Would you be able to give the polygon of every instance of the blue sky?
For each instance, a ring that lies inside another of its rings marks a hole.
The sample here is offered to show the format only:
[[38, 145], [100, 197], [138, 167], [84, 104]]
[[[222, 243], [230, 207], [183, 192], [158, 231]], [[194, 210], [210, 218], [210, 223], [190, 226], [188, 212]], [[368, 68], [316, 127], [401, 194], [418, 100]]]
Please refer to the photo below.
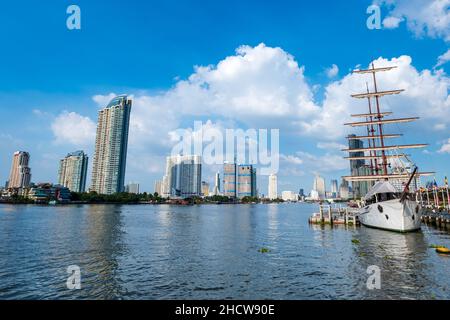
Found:
[[[227, 115], [215, 112], [193, 111], [192, 106], [185, 107], [185, 98], [167, 99], [167, 93], [179, 93], [177, 86], [196, 72], [194, 66], [215, 66], [228, 57], [235, 57], [237, 48], [244, 45], [249, 47], [245, 54], [264, 58], [264, 53], [273, 47], [282, 49], [279, 59], [285, 59], [284, 53], [292, 56], [302, 70], [301, 85], [308, 86], [313, 96], [309, 98], [318, 108], [312, 117], [317, 117], [325, 103], [325, 93], [335, 82], [347, 96], [364, 88], [353, 87], [353, 92], [347, 92], [344, 79], [352, 68], [382, 57], [389, 63], [402, 56], [409, 56], [412, 61], [402, 60], [411, 73], [399, 75], [399, 84], [426, 82], [423, 96], [412, 95], [402, 100], [389, 99], [387, 104], [400, 114], [407, 115], [418, 112], [419, 106], [394, 109], [400, 102], [428, 102], [435, 86], [440, 86], [440, 96], [429, 110], [437, 115], [426, 118], [414, 126], [408, 125], [401, 128], [408, 136], [404, 142], [427, 142], [431, 144], [426, 153], [419, 151], [413, 153], [415, 161], [423, 168], [438, 171], [438, 180], [446, 175], [450, 149], [445, 147], [450, 137], [447, 127], [450, 117], [448, 93], [449, 79], [446, 74], [449, 63], [435, 68], [439, 57], [448, 51], [449, 26], [433, 24], [423, 6], [437, 1], [379, 1], [383, 18], [394, 16], [404, 20], [396, 27], [386, 25], [380, 30], [368, 30], [366, 9], [373, 1], [358, 0], [342, 1], [128, 1], [69, 1], [53, 0], [44, 2], [22, 1], [3, 3], [0, 12], [0, 34], [3, 44], [0, 54], [0, 181], [7, 181], [12, 153], [19, 149], [31, 152], [33, 181], [56, 181], [58, 159], [67, 153], [82, 148], [92, 155], [91, 130], [99, 108], [110, 93], [126, 93], [137, 96], [139, 101], [135, 117], [143, 127], [155, 125], [159, 130], [134, 131], [155, 136], [133, 139], [126, 179], [139, 181], [145, 190], [152, 190], [154, 181], [163, 174], [164, 158], [169, 151], [158, 140], [164, 140], [170, 131], [180, 127], [192, 127], [195, 119], [210, 120], [215, 124], [231, 123], [246, 128], [258, 126], [271, 127], [265, 115], [255, 115], [256, 122], [239, 113]], [[276, 123], [281, 135], [281, 153], [285, 156], [279, 180], [281, 190], [311, 189], [314, 172], [319, 172], [329, 180], [348, 173], [341, 164], [334, 169], [323, 170], [316, 163], [328, 156], [343, 156], [337, 150], [331, 151], [317, 146], [346, 143], [343, 137], [331, 137], [339, 130], [320, 133], [314, 130], [307, 134], [297, 134], [289, 121], [289, 115], [282, 114]], [[67, 30], [66, 25], [66, 9], [71, 3], [81, 7], [81, 30]], [[71, 121], [84, 123], [75, 138], [63, 127], [53, 125], [60, 117], [72, 113]], [[173, 103], [171, 114], [160, 115], [155, 100], [164, 105]], [[264, 83], [263, 88], [278, 88], [287, 79], [280, 77], [280, 82]], [[335, 64], [340, 71], [330, 78], [326, 70]], [[204, 179], [212, 182], [214, 168], [206, 169]], [[266, 178], [260, 178], [260, 192], [266, 193]], [[226, 94], [232, 96], [234, 88], [226, 86]], [[330, 125], [341, 126], [338, 117]], [[260, 73], [269, 76], [273, 69]], [[430, 71], [430, 77], [423, 75], [424, 70]], [[443, 10], [444, 17], [448, 17], [448, 10]], [[262, 42], [265, 46], [254, 51]], [[144, 110], [149, 99], [149, 109]]]

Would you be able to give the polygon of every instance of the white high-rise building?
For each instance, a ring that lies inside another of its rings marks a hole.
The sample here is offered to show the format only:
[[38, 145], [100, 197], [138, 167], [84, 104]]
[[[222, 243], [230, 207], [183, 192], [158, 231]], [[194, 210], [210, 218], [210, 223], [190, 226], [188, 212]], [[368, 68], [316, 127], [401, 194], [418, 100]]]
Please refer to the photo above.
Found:
[[170, 192], [169, 191], [170, 189], [168, 177], [167, 175], [164, 175], [162, 180], [161, 189], [161, 193], [162, 197], [167, 198], [170, 196]]
[[270, 200], [274, 200], [278, 198], [277, 183], [277, 177], [275, 174], [271, 174], [269, 177], [268, 192], [268, 197]]
[[218, 171], [215, 176], [215, 187], [214, 185], [213, 195], [220, 195], [220, 188], [221, 190], [220, 183], [220, 174]]
[[91, 186], [90, 190], [102, 194], [112, 194], [124, 191], [124, 186], [126, 163], [129, 126], [132, 101], [125, 95], [116, 97], [109, 103], [107, 107], [99, 111], [98, 122], [96, 137]]
[[318, 194], [317, 190], [312, 190], [310, 195], [310, 199], [314, 201], [316, 201], [320, 200], [319, 193]]
[[154, 187], [154, 192], [158, 194], [160, 196], [164, 195], [163, 194], [163, 182], [161, 181], [156, 181]]
[[324, 199], [326, 198], [326, 194], [325, 179], [322, 177], [318, 175], [316, 175], [314, 182], [313, 190], [317, 191], [318, 195], [320, 199]]
[[167, 197], [177, 197], [186, 198], [194, 196], [202, 196], [201, 166], [201, 156], [191, 155], [184, 156], [178, 155], [167, 157], [166, 168], [166, 174], [164, 183], [164, 195]]

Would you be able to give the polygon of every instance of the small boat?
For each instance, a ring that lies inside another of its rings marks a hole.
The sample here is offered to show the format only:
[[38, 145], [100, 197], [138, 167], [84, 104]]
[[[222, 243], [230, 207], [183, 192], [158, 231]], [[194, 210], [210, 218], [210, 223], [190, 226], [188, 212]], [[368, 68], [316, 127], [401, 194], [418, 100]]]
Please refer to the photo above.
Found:
[[436, 252], [440, 254], [450, 254], [450, 249], [449, 249], [445, 247], [438, 247], [437, 249], [436, 247]]

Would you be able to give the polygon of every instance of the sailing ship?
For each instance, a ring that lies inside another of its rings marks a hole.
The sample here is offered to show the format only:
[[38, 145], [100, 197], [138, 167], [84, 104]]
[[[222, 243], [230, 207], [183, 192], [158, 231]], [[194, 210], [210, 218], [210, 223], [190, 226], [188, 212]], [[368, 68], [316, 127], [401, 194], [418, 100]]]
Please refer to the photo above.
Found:
[[362, 201], [359, 213], [359, 219], [362, 225], [375, 228], [400, 232], [408, 232], [420, 229], [423, 209], [416, 196], [420, 186], [420, 177], [433, 175], [433, 172], [419, 172], [418, 167], [411, 161], [410, 156], [401, 150], [423, 148], [428, 144], [386, 144], [387, 139], [401, 138], [402, 134], [392, 133], [386, 133], [385, 125], [414, 122], [418, 117], [401, 118], [391, 119], [393, 112], [382, 112], [380, 101], [382, 97], [401, 94], [403, 89], [384, 91], [379, 91], [377, 84], [377, 73], [390, 71], [398, 67], [394, 66], [375, 68], [373, 62], [370, 68], [365, 70], [354, 70], [355, 74], [369, 75], [373, 81], [373, 91], [368, 90], [370, 85], [366, 84], [366, 92], [352, 95], [355, 99], [368, 99], [368, 113], [356, 114], [352, 115], [353, 118], [362, 118], [362, 121], [348, 123], [344, 125], [354, 127], [362, 127], [366, 129], [362, 136], [349, 135], [347, 140], [368, 141], [368, 147], [364, 147], [361, 142], [359, 147], [342, 150], [349, 153], [348, 159], [352, 162], [358, 161], [363, 163], [363, 174], [359, 171], [352, 170], [351, 176], [343, 177], [347, 181], [352, 182], [354, 186], [365, 186], [368, 191]]

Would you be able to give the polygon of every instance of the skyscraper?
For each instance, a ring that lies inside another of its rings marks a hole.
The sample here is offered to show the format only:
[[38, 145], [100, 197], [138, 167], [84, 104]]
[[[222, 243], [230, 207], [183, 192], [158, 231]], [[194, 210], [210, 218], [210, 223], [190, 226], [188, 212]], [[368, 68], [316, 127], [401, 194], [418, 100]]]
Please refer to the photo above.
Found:
[[201, 172], [202, 168], [201, 161], [201, 156], [191, 155], [184, 156], [179, 155], [167, 157], [165, 182], [164, 191], [166, 197], [177, 197], [186, 198], [194, 196], [201, 196], [202, 194]]
[[333, 198], [337, 198], [338, 196], [338, 181], [336, 180], [331, 180], [331, 193]]
[[13, 159], [9, 179], [8, 188], [25, 188], [29, 187], [31, 179], [31, 170], [29, 164], [30, 156], [28, 152], [20, 151], [14, 152]]
[[128, 99], [126, 95], [115, 97], [107, 107], [99, 111], [98, 124], [96, 138], [92, 177], [92, 184], [90, 190], [102, 194], [112, 194], [124, 191], [124, 185], [126, 165], [129, 126], [132, 101]]
[[339, 189], [339, 194], [340, 198], [345, 200], [348, 199], [349, 199], [350, 195], [349, 185], [347, 181], [344, 179], [343, 179]]
[[317, 191], [318, 195], [320, 199], [325, 199], [326, 195], [326, 191], [325, 182], [324, 178], [318, 175], [316, 175], [314, 182], [313, 190]]
[[68, 154], [65, 158], [60, 160], [58, 176], [58, 181], [59, 185], [66, 187], [73, 192], [84, 192], [86, 188], [86, 182], [88, 163], [88, 156], [82, 151], [77, 151]]
[[256, 169], [251, 165], [238, 165], [237, 182], [237, 198], [252, 197], [257, 197], [256, 176]]
[[[370, 175], [370, 168], [366, 167], [365, 160], [350, 160], [351, 175], [354, 176]], [[365, 196], [369, 189], [369, 184], [366, 182], [352, 182], [352, 188], [354, 193], [354, 197], [358, 197], [357, 198]], [[360, 149], [364, 148], [364, 141], [357, 139], [355, 139], [356, 135], [352, 134], [354, 135], [349, 135], [349, 149]], [[351, 152], [349, 157], [362, 157], [365, 155], [364, 152]]]
[[159, 196], [163, 196], [163, 182], [161, 181], [156, 181], [154, 187], [154, 192], [158, 194]]
[[237, 190], [236, 186], [237, 182], [237, 167], [236, 163], [225, 163], [224, 166], [224, 189], [223, 191], [225, 196], [232, 198], [236, 198], [237, 196]]
[[220, 182], [220, 174], [218, 171], [215, 176], [215, 187], [214, 185], [213, 195], [220, 195], [220, 189], [221, 191]]
[[202, 196], [207, 197], [209, 196], [210, 190], [209, 191], [210, 187], [210, 186], [208, 182], [202, 181], [202, 188], [201, 186], [202, 192]]
[[277, 183], [277, 177], [275, 174], [271, 174], [269, 177], [268, 192], [268, 197], [270, 200], [274, 200], [278, 198]]

